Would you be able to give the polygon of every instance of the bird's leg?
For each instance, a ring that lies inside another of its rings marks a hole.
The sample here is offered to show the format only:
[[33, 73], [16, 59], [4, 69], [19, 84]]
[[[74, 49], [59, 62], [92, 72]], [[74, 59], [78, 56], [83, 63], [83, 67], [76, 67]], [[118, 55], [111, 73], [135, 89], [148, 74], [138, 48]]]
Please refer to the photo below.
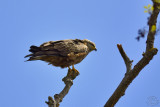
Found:
[[80, 74], [78, 70], [76, 69], [75, 69], [74, 65], [72, 65], [72, 69], [74, 72], [76, 76]]
[[69, 66], [68, 68], [68, 72], [67, 76], [72, 76], [73, 75], [73, 71]]

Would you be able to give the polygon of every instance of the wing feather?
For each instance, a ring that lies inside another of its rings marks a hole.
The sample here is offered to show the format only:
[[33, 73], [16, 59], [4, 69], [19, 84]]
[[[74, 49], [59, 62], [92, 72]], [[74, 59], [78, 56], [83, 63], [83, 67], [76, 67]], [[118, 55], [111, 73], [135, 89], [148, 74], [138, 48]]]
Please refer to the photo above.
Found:
[[41, 58], [48, 57], [48, 56], [52, 56], [69, 57], [70, 59], [74, 59], [82, 54], [81, 53], [84, 55], [85, 53], [87, 56], [88, 52], [88, 48], [83, 41], [78, 39], [72, 40], [73, 39], [68, 39], [68, 40], [52, 41], [46, 42], [41, 45], [40, 46], [40, 47], [35, 46], [31, 46], [29, 51], [33, 53], [26, 56], [24, 57], [30, 57], [28, 61], [33, 60], [41, 60]]
[[82, 40], [77, 39], [73, 40], [69, 39], [71, 40], [66, 40], [54, 41], [50, 41], [45, 43], [40, 46], [41, 50], [43, 51], [48, 55], [52, 55], [56, 54], [60, 56], [69, 56], [67, 55], [74, 52], [75, 54], [78, 53], [87, 52], [87, 48], [88, 49], [86, 45], [84, 44]]

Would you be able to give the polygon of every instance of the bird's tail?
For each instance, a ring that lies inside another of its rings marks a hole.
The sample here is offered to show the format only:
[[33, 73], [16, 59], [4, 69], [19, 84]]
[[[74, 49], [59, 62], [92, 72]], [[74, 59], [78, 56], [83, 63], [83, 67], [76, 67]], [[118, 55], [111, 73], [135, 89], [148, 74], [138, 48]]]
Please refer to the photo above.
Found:
[[26, 61], [38, 60], [39, 59], [36, 55], [35, 57], [35, 53], [41, 51], [41, 48], [33, 45], [31, 46], [29, 51], [33, 53], [30, 54], [25, 56], [25, 58], [27, 57], [31, 57]]
[[31, 46], [29, 51], [33, 53], [40, 51], [41, 51], [41, 48], [33, 45]]

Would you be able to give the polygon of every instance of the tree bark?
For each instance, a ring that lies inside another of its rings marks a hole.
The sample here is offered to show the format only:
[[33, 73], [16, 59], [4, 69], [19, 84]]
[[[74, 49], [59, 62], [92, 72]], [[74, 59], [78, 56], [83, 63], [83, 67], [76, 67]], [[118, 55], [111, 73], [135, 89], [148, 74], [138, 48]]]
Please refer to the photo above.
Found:
[[73, 84], [73, 80], [79, 75], [79, 72], [75, 72], [75, 70], [69, 68], [68, 71], [67, 77], [66, 75], [62, 80], [65, 84], [65, 86], [63, 90], [58, 94], [55, 94], [54, 96], [54, 100], [50, 95], [48, 98], [48, 103], [46, 100], [46, 104], [48, 104], [48, 107], [59, 107], [60, 104], [58, 103], [62, 102], [63, 98], [67, 95], [70, 89]]

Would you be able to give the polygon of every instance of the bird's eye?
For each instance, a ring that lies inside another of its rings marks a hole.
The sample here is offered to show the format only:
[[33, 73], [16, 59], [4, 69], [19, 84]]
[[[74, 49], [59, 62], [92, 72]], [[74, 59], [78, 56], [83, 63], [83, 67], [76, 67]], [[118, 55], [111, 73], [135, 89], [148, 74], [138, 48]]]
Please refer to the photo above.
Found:
[[94, 43], [93, 45], [92, 43], [91, 46], [95, 47]]

